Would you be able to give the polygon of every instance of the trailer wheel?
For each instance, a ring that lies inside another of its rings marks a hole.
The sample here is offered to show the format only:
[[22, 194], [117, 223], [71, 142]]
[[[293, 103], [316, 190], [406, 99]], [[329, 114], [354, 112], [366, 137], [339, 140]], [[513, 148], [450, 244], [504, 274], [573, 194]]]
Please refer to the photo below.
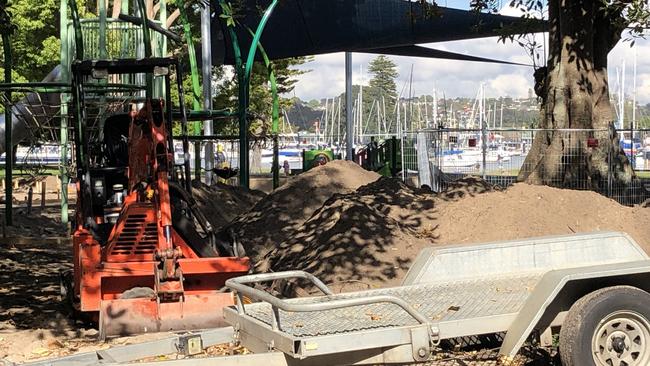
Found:
[[614, 286], [595, 291], [583, 297], [574, 304], [569, 311], [560, 332], [559, 346], [562, 366], [641, 366], [650, 365], [650, 294], [637, 288], [629, 286]]

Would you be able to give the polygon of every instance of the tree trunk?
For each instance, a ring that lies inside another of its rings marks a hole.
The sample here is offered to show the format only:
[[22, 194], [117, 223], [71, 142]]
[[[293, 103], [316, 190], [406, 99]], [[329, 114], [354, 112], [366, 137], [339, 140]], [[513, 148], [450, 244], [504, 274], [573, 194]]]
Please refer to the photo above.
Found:
[[[518, 181], [559, 187], [604, 190], [608, 187], [608, 172], [612, 172], [613, 184], [622, 185], [630, 182], [634, 174], [628, 160], [619, 145], [618, 136], [609, 128], [614, 117], [609, 97], [607, 73], [607, 55], [620, 39], [621, 30], [620, 13], [604, 12], [600, 3], [592, 0], [549, 0], [549, 56], [546, 69], [535, 74], [539, 77], [537, 88], [542, 99], [540, 128], [545, 130], [537, 133], [518, 177]], [[598, 129], [594, 133], [583, 129]], [[558, 129], [572, 129], [572, 131], [558, 131]]]

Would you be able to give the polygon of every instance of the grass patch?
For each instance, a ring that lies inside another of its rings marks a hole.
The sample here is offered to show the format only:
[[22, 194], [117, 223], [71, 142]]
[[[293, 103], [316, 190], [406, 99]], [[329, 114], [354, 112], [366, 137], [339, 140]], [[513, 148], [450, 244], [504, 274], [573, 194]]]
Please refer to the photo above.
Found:
[[641, 171], [635, 171], [637, 177], [645, 179], [650, 179], [650, 170], [645, 170]]

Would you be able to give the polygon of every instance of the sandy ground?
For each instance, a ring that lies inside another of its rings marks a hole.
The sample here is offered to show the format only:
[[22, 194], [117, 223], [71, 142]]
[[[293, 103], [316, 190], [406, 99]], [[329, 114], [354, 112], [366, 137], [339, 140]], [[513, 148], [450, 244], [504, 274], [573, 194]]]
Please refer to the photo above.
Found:
[[60, 298], [59, 273], [72, 268], [71, 243], [67, 235], [67, 229], [59, 222], [60, 213], [59, 209], [36, 210], [29, 216], [24, 209], [15, 209], [14, 214], [14, 227], [7, 227], [7, 237], [0, 239], [0, 318], [0, 358], [13, 362], [23, 362], [106, 348], [114, 344], [125, 344], [164, 337], [167, 334], [153, 334], [134, 337], [117, 338], [105, 343], [97, 342], [97, 330], [90, 325], [70, 319], [68, 310]]

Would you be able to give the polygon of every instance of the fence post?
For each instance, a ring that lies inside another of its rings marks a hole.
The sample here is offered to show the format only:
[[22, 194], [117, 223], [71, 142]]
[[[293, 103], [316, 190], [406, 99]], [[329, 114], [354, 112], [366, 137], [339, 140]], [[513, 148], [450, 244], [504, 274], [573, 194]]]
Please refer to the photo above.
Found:
[[441, 183], [441, 176], [440, 172], [441, 160], [441, 148], [442, 130], [438, 129], [431, 134], [433, 141], [433, 146], [432, 150], [434, 154], [434, 158], [431, 162], [430, 169], [432, 176], [432, 187], [431, 187], [434, 192], [439, 192], [442, 190]]
[[41, 201], [40, 206], [42, 210], [45, 209], [46, 203], [46, 180], [43, 180], [41, 183]]
[[31, 215], [32, 209], [33, 189], [33, 188], [30, 184], [28, 191], [27, 198], [27, 213]]
[[[612, 186], [613, 182], [612, 169], [612, 149], [608, 143], [607, 162], [608, 162], [607, 167], [607, 197], [612, 198]], [[609, 143], [613, 143], [615, 141], [615, 137], [616, 131], [613, 123], [610, 122], [608, 132]]]
[[202, 169], [201, 162], [201, 141], [196, 141], [194, 145], [195, 161], [195, 178], [197, 181], [201, 181], [201, 167]]
[[481, 146], [482, 152], [482, 177], [485, 181], [486, 177], [486, 166], [487, 158], [486, 160], [487, 146], [487, 127], [485, 121], [482, 121], [481, 126], [481, 131], [482, 139], [481, 137], [482, 142]]

